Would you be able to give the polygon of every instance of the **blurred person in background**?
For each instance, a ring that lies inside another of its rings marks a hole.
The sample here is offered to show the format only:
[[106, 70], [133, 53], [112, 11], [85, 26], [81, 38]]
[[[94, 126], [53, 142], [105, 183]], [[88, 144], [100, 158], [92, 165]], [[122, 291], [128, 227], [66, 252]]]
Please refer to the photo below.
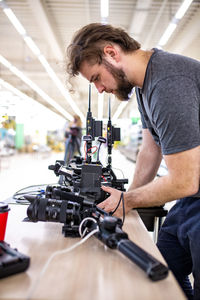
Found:
[[65, 148], [64, 161], [66, 165], [72, 157], [73, 158], [74, 155], [77, 154], [81, 155], [80, 146], [81, 148], [82, 130], [82, 123], [80, 118], [78, 115], [74, 115], [73, 118], [73, 122], [70, 122], [69, 127], [65, 132]]

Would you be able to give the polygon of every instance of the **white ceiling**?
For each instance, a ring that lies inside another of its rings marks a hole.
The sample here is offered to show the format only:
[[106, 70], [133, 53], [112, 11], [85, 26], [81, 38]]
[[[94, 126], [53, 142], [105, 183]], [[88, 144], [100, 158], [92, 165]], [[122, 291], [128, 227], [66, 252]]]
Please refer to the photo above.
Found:
[[[67, 46], [70, 42], [73, 35], [76, 30], [90, 22], [101, 22], [100, 11], [100, 0], [76, 0], [72, 1], [64, 0], [6, 0], [5, 3], [14, 13], [26, 30], [27, 34], [32, 38], [55, 72], [68, 90], [69, 84], [66, 79], [64, 57]], [[151, 48], [156, 46], [166, 28], [181, 4], [183, 0], [109, 0], [109, 14], [108, 23], [125, 28], [131, 35], [141, 43], [143, 48]], [[0, 7], [0, 54], [26, 75], [65, 110], [69, 113], [73, 115], [74, 111], [50, 78], [37, 58], [27, 46], [23, 39], [13, 26]], [[183, 54], [200, 60], [200, 0], [193, 0], [186, 14], [181, 20], [169, 41], [163, 48], [165, 50]], [[51, 109], [56, 112], [56, 110], [26, 84], [4, 66], [0, 63], [0, 77], [7, 82]], [[80, 77], [73, 80], [73, 86], [75, 93], [70, 95], [76, 103], [83, 114], [86, 116], [88, 100], [88, 84], [85, 79]], [[96, 89], [92, 88], [92, 110], [94, 118], [98, 116], [98, 99]], [[126, 106], [121, 116], [126, 117], [130, 116], [130, 112], [134, 106], [133, 101]], [[103, 117], [107, 118], [107, 103], [108, 95], [104, 96], [104, 113]], [[112, 116], [121, 102], [116, 101], [112, 101]]]

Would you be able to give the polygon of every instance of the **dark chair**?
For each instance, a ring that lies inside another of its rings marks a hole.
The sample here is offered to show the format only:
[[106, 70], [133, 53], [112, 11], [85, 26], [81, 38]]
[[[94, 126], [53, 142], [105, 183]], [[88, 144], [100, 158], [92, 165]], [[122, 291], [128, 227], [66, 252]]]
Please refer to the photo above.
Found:
[[169, 211], [165, 209], [164, 206], [160, 206], [156, 207], [152, 207], [142, 208], [138, 208], [137, 210], [144, 224], [148, 231], [153, 232], [153, 237], [155, 244], [157, 241], [158, 237], [158, 233], [163, 222], [168, 212]]

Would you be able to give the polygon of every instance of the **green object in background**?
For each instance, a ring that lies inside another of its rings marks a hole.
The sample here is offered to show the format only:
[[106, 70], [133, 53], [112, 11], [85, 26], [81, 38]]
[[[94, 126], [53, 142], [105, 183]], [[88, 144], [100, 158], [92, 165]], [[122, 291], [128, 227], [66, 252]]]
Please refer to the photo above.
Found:
[[132, 124], [137, 124], [140, 119], [140, 117], [133, 117], [131, 118]]
[[16, 131], [15, 142], [15, 146], [17, 149], [21, 149], [24, 145], [24, 124], [16, 124]]

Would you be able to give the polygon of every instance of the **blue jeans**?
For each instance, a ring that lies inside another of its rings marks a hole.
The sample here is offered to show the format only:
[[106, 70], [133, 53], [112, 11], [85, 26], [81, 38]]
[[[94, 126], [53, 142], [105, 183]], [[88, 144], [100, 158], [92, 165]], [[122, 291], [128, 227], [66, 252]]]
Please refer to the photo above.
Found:
[[[168, 264], [168, 265], [182, 288], [187, 298], [191, 300], [200, 300], [200, 198], [187, 197], [177, 201], [177, 202], [169, 212], [163, 225], [159, 233], [157, 246]], [[194, 290], [192, 287], [188, 275], [193, 273], [194, 281]]]

